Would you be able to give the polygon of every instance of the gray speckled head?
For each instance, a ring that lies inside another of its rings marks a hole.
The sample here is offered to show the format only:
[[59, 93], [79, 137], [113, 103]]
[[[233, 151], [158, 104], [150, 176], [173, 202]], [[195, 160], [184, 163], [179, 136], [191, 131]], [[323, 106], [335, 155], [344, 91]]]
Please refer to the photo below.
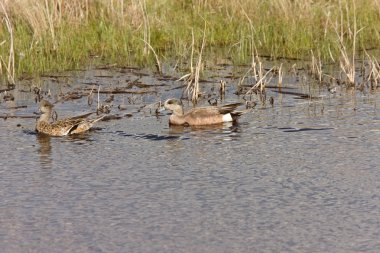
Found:
[[181, 101], [176, 99], [169, 99], [165, 101], [164, 105], [165, 109], [172, 111], [175, 115], [183, 115], [183, 110]]
[[50, 112], [52, 110], [53, 106], [50, 102], [46, 100], [42, 100], [40, 103], [39, 107], [42, 113]]

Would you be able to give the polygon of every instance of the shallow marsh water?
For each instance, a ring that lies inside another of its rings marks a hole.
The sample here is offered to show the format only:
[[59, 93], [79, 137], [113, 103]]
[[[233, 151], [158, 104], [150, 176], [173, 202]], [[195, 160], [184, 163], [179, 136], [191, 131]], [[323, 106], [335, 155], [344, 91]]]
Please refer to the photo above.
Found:
[[[180, 97], [182, 82], [161, 78], [143, 70], [126, 69], [122, 70], [94, 70], [58, 77], [41, 78], [42, 90], [51, 92], [54, 102], [60, 93], [88, 88], [101, 84], [101, 90], [117, 86], [124, 87], [134, 82], [148, 86], [129, 86], [130, 90], [145, 91], [144, 95], [134, 94], [116, 94], [111, 113], [121, 115], [122, 119], [99, 122], [96, 129], [82, 135], [59, 138], [38, 135], [34, 132], [35, 118], [16, 118], [0, 119], [1, 154], [0, 185], [0, 252], [380, 252], [380, 165], [379, 150], [380, 136], [379, 93], [352, 93], [341, 90], [332, 95], [325, 89], [313, 88], [311, 93], [322, 98], [317, 100], [304, 100], [294, 95], [280, 94], [268, 88], [268, 97], [273, 96], [275, 100], [273, 108], [268, 102], [265, 107], [258, 105], [250, 112], [243, 115], [238, 124], [194, 129], [168, 127], [168, 114], [155, 115], [154, 109], [140, 108], [170, 97]], [[33, 116], [37, 109], [33, 92], [27, 92], [29, 88], [20, 84], [14, 92], [15, 101], [0, 103], [0, 115]], [[230, 66], [221, 66], [203, 84], [202, 90], [217, 90], [220, 78], [228, 81], [225, 103], [240, 101], [241, 97], [235, 95], [237, 79], [232, 78], [234, 71]], [[93, 111], [96, 105], [87, 106], [87, 96], [78, 99], [57, 103], [55, 108], [59, 117]], [[303, 85], [290, 75], [284, 81], [284, 87], [297, 92], [310, 92], [309, 85]], [[116, 107], [122, 103], [128, 108], [120, 112]], [[101, 102], [108, 98], [109, 94], [100, 94]], [[26, 108], [8, 109], [25, 104]]]

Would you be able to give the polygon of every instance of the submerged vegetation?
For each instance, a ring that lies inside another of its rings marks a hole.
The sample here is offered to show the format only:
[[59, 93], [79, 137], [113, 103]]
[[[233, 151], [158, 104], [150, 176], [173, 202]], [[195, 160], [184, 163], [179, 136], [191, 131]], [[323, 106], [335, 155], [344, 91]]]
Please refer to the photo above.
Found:
[[147, 0], [22, 0], [16, 1], [0, 0], [0, 14], [2, 18], [2, 25], [0, 29], [0, 71], [5, 81], [14, 82], [14, 78], [26, 74], [35, 74], [51, 71], [77, 69], [100, 64], [135, 65], [157, 65], [159, 71], [161, 62], [172, 59], [189, 63], [194, 54], [200, 56], [224, 47], [218, 58], [231, 58], [236, 63], [249, 63], [255, 54], [276, 58], [283, 57], [301, 59], [315, 59], [340, 63], [343, 71], [347, 73], [348, 80], [352, 82], [353, 76], [352, 71], [353, 55], [378, 47], [380, 40], [380, 0], [333, 0], [319, 1], [303, 0], [299, 1], [285, 0], [271, 1], [249, 0], [244, 1], [236, 0], [189, 0], [181, 1]]

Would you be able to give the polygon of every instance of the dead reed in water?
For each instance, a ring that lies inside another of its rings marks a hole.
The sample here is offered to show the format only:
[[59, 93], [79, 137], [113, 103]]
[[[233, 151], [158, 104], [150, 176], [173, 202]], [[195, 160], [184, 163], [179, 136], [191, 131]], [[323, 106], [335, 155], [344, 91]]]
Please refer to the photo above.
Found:
[[368, 65], [369, 67], [368, 76], [365, 76], [363, 73], [363, 80], [364, 78], [366, 82], [369, 83], [370, 89], [373, 90], [377, 89], [380, 85], [380, 65], [377, 59], [366, 52], [366, 56]]
[[190, 69], [190, 73], [183, 76], [178, 80], [185, 80], [186, 86], [186, 91], [188, 95], [189, 100], [191, 100], [193, 104], [197, 104], [200, 94], [200, 88], [199, 84], [200, 72], [202, 68], [202, 56], [204, 49], [205, 45], [206, 29], [206, 23], [203, 32], [203, 37], [201, 46], [200, 50], [198, 54], [198, 59], [195, 68], [195, 70], [193, 66], [193, 60], [195, 48], [194, 49], [195, 45], [194, 33], [192, 29], [192, 45], [191, 50]]
[[312, 58], [311, 64], [310, 75], [314, 77], [320, 83], [322, 83], [323, 74], [322, 67], [322, 62], [319, 54], [317, 59], [314, 55], [313, 49], [311, 52]]

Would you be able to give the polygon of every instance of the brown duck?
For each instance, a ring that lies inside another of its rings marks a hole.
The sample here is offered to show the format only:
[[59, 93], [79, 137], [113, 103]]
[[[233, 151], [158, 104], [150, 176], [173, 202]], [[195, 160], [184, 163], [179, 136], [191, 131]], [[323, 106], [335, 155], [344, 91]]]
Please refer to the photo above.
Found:
[[219, 106], [213, 106], [194, 108], [185, 113], [184, 112], [182, 104], [179, 100], [175, 99], [168, 99], [164, 104], [164, 108], [173, 112], [169, 119], [169, 125], [180, 125], [197, 126], [217, 124], [221, 124], [225, 122], [235, 122], [238, 118], [243, 112], [234, 110], [242, 103], [236, 103]]
[[92, 127], [94, 123], [102, 119], [104, 116], [99, 117], [95, 119], [87, 119], [87, 117], [93, 113], [89, 113], [84, 115], [63, 119], [52, 123], [49, 122], [52, 116], [53, 106], [51, 103], [45, 100], [41, 100], [39, 108], [42, 114], [38, 120], [36, 126], [36, 132], [43, 133], [52, 136], [63, 136], [73, 134], [77, 134], [82, 133], [88, 130]]

